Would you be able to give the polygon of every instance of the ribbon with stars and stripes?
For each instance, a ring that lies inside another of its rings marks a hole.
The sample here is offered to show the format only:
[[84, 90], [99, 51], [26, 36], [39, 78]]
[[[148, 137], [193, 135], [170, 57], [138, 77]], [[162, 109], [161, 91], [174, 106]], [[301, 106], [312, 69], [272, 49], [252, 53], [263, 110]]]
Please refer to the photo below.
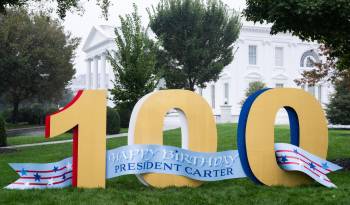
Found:
[[325, 174], [341, 169], [341, 167], [333, 163], [329, 162], [314, 155], [296, 146], [290, 144], [282, 143], [275, 143], [275, 152], [278, 163], [281, 168], [288, 171], [300, 171], [306, 174], [312, 178], [319, 183], [327, 187], [332, 188], [336, 187]]
[[11, 189], [33, 189], [56, 188], [62, 188], [66, 187], [71, 186], [72, 182], [72, 157], [53, 163], [46, 163], [42, 164], [38, 163], [10, 163], [11, 168], [15, 170], [20, 177], [20, 178], [11, 184], [4, 188]]

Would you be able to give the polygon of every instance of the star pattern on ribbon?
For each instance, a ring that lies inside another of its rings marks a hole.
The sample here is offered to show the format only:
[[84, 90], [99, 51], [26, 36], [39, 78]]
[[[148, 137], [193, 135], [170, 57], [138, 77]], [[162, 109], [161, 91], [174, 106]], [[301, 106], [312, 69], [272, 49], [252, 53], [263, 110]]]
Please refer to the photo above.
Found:
[[281, 158], [281, 162], [284, 163], [288, 161], [286, 154], [285, 156], [284, 154]]
[[26, 176], [27, 174], [27, 172], [23, 167], [20, 172], [22, 176]]
[[60, 169], [56, 166], [54, 166], [53, 171], [56, 172]]
[[329, 169], [328, 163], [326, 162], [324, 163], [322, 163], [322, 168], [326, 170]]
[[37, 172], [34, 176], [35, 180], [35, 181], [39, 181], [40, 183], [41, 178], [41, 174], [40, 176]]
[[312, 163], [314, 162], [310, 162], [309, 165], [310, 168], [314, 170], [316, 169], [316, 166]]

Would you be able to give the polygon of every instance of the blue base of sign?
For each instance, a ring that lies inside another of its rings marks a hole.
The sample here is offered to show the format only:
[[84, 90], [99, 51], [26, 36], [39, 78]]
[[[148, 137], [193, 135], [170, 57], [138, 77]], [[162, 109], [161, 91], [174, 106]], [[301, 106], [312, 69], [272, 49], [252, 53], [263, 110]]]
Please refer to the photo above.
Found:
[[287, 111], [289, 119], [290, 129], [290, 140], [291, 144], [296, 145], [294, 146], [299, 146], [300, 139], [299, 120], [298, 116], [296, 112], [293, 108], [286, 106], [283, 108]]

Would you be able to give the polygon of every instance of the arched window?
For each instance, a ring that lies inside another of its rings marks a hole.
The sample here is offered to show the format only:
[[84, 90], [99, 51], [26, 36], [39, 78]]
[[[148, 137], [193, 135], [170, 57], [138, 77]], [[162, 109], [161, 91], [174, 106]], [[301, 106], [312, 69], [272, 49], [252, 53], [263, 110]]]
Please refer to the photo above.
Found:
[[314, 67], [315, 63], [319, 63], [320, 61], [318, 54], [313, 50], [309, 50], [305, 52], [304, 52], [300, 60], [300, 67], [303, 67], [310, 68]]
[[314, 67], [315, 63], [315, 59], [311, 56], [308, 56], [305, 61], [307, 62], [304, 63], [305, 67]]

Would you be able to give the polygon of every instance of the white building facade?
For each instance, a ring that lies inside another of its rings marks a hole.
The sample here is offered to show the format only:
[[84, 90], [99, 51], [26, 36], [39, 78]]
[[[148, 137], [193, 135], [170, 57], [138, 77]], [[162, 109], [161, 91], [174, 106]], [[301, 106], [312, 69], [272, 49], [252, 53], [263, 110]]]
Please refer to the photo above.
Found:
[[[245, 96], [245, 92], [250, 82], [257, 81], [261, 81], [271, 88], [280, 87], [288, 87], [304, 89], [316, 97], [323, 106], [328, 103], [329, 97], [333, 90], [332, 86], [327, 82], [323, 82], [313, 86], [308, 86], [298, 87], [293, 80], [300, 78], [302, 71], [313, 69], [313, 63], [321, 60], [317, 53], [320, 44], [300, 41], [302, 40], [289, 34], [284, 34], [270, 35], [270, 28], [265, 26], [243, 26], [239, 38], [235, 44], [235, 53], [233, 62], [224, 68], [218, 81], [208, 83], [206, 89], [197, 89], [198, 94], [202, 95], [207, 101], [212, 108], [218, 122], [237, 122], [241, 108], [241, 103]], [[77, 76], [73, 84], [73, 90], [80, 89], [104, 89], [113, 87], [113, 73], [111, 66], [106, 58], [106, 51], [117, 50], [114, 39], [114, 28], [109, 26], [95, 26], [91, 30], [82, 50], [86, 53], [86, 74]], [[288, 123], [288, 118], [285, 112], [281, 111], [277, 116], [276, 123]]]

